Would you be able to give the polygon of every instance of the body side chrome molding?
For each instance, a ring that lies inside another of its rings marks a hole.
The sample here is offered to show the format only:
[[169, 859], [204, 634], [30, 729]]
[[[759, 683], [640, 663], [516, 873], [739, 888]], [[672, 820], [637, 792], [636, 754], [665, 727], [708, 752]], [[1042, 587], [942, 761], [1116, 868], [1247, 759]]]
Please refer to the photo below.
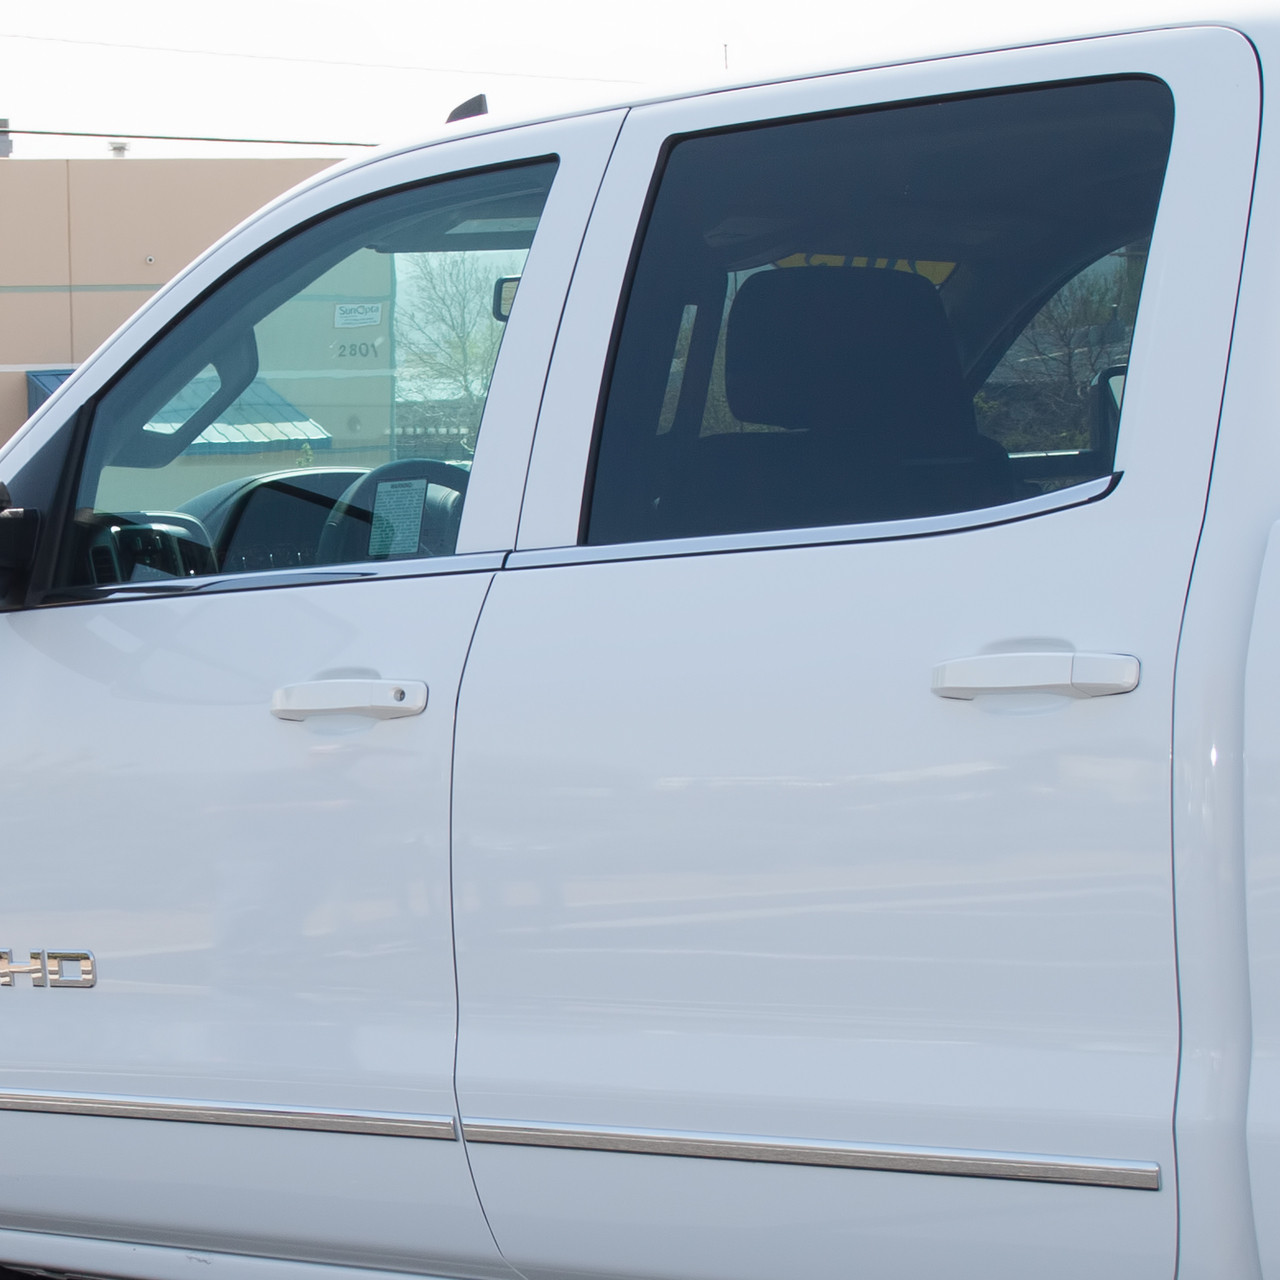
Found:
[[455, 574], [493, 572], [502, 567], [509, 552], [483, 552], [382, 562], [355, 563], [330, 566], [309, 566], [214, 575], [197, 578], [173, 578], [63, 589], [40, 602], [40, 607], [52, 608], [133, 599], [191, 597], [256, 590], [335, 585], [406, 578], [426, 578]]
[[30, 1091], [0, 1091], [0, 1110], [222, 1125], [451, 1140], [458, 1138], [454, 1117], [373, 1111], [343, 1111], [106, 1095], [50, 1093]]
[[[1159, 1191], [1161, 1167], [1155, 1162], [1090, 1159], [1010, 1152], [799, 1140], [675, 1131], [532, 1124], [504, 1120], [464, 1119], [462, 1135], [469, 1142], [942, 1175], [1035, 1181]], [[0, 1093], [0, 1110], [448, 1140], [457, 1140], [453, 1117], [405, 1113], [293, 1108], [102, 1095], [8, 1091]]]
[[1155, 1162], [1065, 1157], [1011, 1152], [798, 1140], [672, 1131], [527, 1124], [504, 1120], [463, 1118], [463, 1138], [469, 1142], [787, 1164], [840, 1168], [1059, 1183], [1159, 1191], [1161, 1184], [1161, 1167]]
[[682, 537], [643, 542], [608, 544], [579, 544], [558, 547], [518, 549], [508, 555], [506, 568], [523, 569], [759, 551], [785, 550], [910, 540], [995, 527], [1089, 505], [1107, 498], [1117, 487], [1124, 473], [1118, 472], [1066, 488], [994, 507], [917, 518], [849, 525], [825, 526]]

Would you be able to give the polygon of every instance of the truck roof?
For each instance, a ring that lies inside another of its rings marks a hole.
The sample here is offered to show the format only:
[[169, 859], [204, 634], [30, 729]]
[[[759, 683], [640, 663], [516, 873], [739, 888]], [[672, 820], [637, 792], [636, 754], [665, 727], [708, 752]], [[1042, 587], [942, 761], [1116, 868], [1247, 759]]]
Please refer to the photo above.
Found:
[[1263, 51], [1280, 40], [1280, 5], [1262, 0], [1216, 3], [1212, 0], [1084, 0], [1067, 7], [1029, 5], [999, 10], [950, 5], [932, 7], [924, 21], [918, 13], [897, 11], [894, 21], [871, 22], [859, 11], [856, 38], [841, 31], [838, 24], [815, 41], [815, 57], [785, 53], [739, 77], [727, 72], [723, 79], [654, 82], [636, 98], [601, 98], [567, 110], [532, 113], [509, 111], [472, 117], [449, 124], [442, 122], [428, 133], [408, 133], [339, 167], [345, 171], [384, 156], [459, 138], [495, 132], [524, 125], [750, 87], [922, 61], [1102, 36], [1189, 26], [1216, 25], [1237, 29]]

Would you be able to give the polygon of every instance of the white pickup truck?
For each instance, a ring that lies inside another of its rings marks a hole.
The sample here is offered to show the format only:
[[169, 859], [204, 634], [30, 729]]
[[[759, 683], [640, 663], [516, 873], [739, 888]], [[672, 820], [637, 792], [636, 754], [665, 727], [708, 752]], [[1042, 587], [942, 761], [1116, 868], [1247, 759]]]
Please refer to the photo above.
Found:
[[361, 1280], [398, 1275], [504, 1280], [789, 1280], [793, 1277], [1277, 1280], [1280, 1275], [1280, 388], [1280, 126], [1265, 74], [1280, 63], [1280, 13], [1262, 11], [686, 95], [519, 126], [465, 120], [442, 139], [334, 169], [269, 207], [216, 246], [115, 335], [0, 453], [0, 691], [0, 1159], [0, 1268], [63, 1277]]

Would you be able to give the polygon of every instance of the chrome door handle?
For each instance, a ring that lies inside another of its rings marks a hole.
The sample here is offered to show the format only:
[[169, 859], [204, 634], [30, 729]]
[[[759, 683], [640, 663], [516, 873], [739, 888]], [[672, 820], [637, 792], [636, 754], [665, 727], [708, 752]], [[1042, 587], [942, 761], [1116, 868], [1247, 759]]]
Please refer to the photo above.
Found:
[[981, 654], [939, 663], [933, 669], [932, 692], [940, 697], [969, 700], [984, 694], [1039, 692], [1082, 698], [1111, 695], [1132, 691], [1140, 681], [1140, 662], [1135, 656], [1123, 654], [1062, 652], [1049, 651]]
[[287, 685], [275, 691], [270, 708], [272, 715], [280, 719], [296, 721], [319, 715], [359, 715], [377, 719], [399, 718], [421, 714], [427, 706], [428, 690], [425, 682], [358, 679], [332, 679]]

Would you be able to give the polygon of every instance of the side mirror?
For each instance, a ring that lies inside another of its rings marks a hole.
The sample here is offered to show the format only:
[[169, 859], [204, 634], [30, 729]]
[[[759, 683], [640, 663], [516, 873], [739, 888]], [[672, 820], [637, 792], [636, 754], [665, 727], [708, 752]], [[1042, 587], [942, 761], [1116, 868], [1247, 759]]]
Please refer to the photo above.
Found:
[[30, 570], [33, 565], [39, 519], [39, 514], [37, 510], [13, 507], [7, 487], [0, 483], [0, 571], [13, 571], [24, 573]]

